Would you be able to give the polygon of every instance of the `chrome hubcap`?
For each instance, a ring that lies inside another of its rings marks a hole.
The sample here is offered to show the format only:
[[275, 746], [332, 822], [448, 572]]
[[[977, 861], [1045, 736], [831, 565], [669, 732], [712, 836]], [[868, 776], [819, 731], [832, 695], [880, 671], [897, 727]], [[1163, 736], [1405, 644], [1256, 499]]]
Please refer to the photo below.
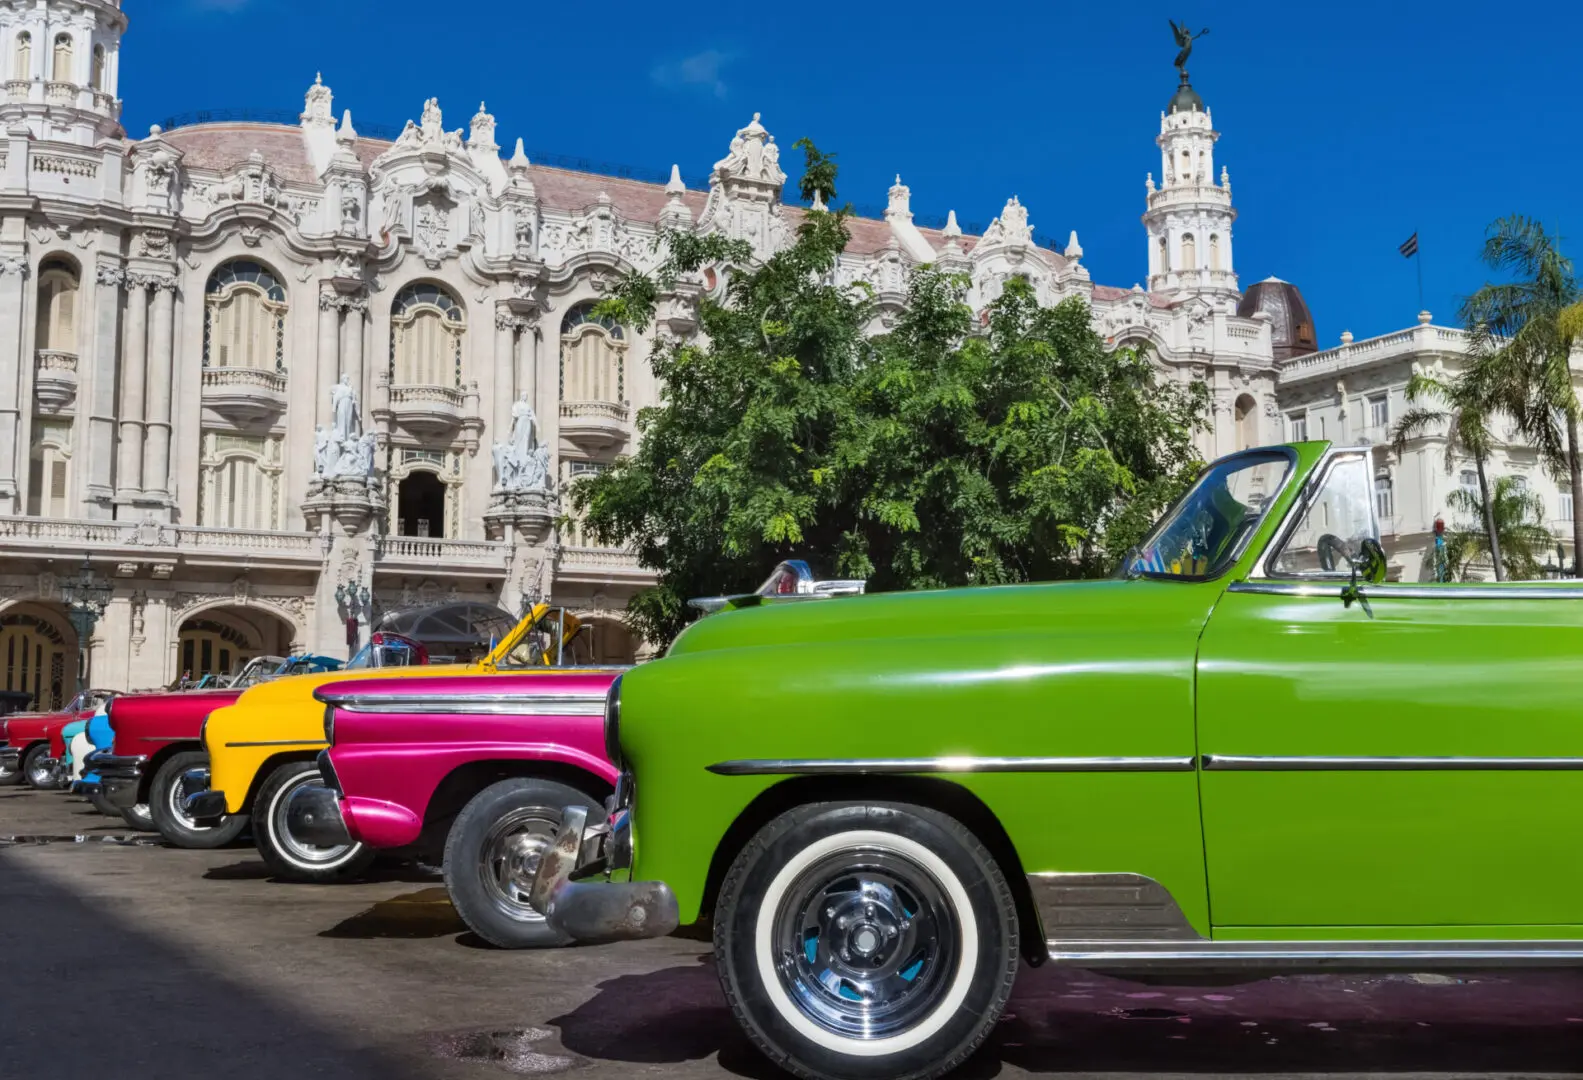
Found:
[[879, 1039], [908, 1029], [929, 1014], [947, 989], [960, 946], [956, 921], [941, 885], [926, 869], [897, 852], [867, 848], [833, 853], [801, 874], [787, 891], [775, 914], [774, 940], [779, 978], [791, 1001], [816, 1024], [837, 1035], [858, 1039]]
[[211, 826], [202, 826], [184, 810], [184, 799], [181, 782], [177, 781], [167, 786], [165, 800], [168, 812], [183, 828], [193, 831], [205, 831]]
[[301, 778], [284, 789], [277, 798], [271, 814], [272, 829], [279, 845], [289, 857], [299, 862], [318, 867], [328, 866], [348, 857], [358, 849], [359, 845], [345, 845], [323, 846], [312, 844], [294, 835], [290, 828], [288, 820], [288, 810], [293, 793], [309, 787], [323, 787], [322, 781], [316, 774], [304, 774]]
[[480, 866], [481, 881], [494, 906], [509, 918], [526, 922], [542, 921], [543, 916], [531, 906], [528, 898], [543, 855], [551, 846], [560, 821], [559, 811], [549, 807], [522, 807], [503, 816], [492, 825], [484, 841]]

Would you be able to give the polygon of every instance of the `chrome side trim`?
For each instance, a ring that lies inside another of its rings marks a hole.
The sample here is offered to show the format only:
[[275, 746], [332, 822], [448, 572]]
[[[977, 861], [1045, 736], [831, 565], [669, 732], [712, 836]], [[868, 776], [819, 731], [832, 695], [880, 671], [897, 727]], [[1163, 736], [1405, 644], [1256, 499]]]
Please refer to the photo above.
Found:
[[226, 748], [247, 748], [284, 746], [323, 747], [329, 745], [322, 740], [300, 739], [288, 739], [286, 740], [258, 741], [242, 741], [225, 743]]
[[595, 696], [573, 695], [487, 700], [468, 698], [429, 698], [413, 696], [366, 696], [350, 695], [333, 700], [325, 700], [335, 708], [352, 713], [398, 714], [419, 712], [432, 715], [576, 716], [602, 716], [605, 708], [604, 693]]
[[1190, 924], [1170, 892], [1156, 880], [1142, 875], [1123, 873], [1052, 873], [1027, 874], [1032, 899], [1053, 951], [1056, 941], [1204, 941], [1202, 935]]
[[1383, 756], [1266, 756], [1207, 754], [1202, 756], [1202, 768], [1207, 771], [1562, 771], [1583, 770], [1583, 757], [1484, 757], [1462, 756], [1455, 757]]
[[1191, 772], [1195, 767], [1195, 757], [963, 757], [864, 759], [752, 759], [724, 761], [707, 766], [707, 771], [726, 776], [786, 774], [810, 775], [1005, 772]]
[[[1550, 585], [1523, 586], [1503, 585], [1465, 585], [1421, 586], [1384, 583], [1360, 585], [1362, 595], [1369, 600], [1479, 599], [1583, 600], [1583, 586], [1569, 587]], [[1259, 579], [1234, 582], [1227, 587], [1227, 592], [1307, 597], [1327, 597], [1339, 599], [1347, 578], [1303, 582], [1273, 581]]]
[[1170, 941], [1098, 941], [1048, 940], [1049, 962], [1072, 967], [1144, 970], [1179, 969], [1299, 968], [1356, 967], [1373, 970], [1382, 968], [1572, 966], [1583, 965], [1583, 941], [1467, 941], [1453, 942], [1341, 941], [1290, 942], [1206, 941], [1188, 944]]

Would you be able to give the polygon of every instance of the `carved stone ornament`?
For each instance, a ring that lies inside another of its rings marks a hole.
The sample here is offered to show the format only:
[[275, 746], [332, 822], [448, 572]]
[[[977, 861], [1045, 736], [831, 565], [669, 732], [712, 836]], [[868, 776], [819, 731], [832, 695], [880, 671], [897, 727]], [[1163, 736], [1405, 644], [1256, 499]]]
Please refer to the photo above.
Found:
[[26, 256], [0, 256], [0, 278], [13, 273], [26, 279], [30, 272]]

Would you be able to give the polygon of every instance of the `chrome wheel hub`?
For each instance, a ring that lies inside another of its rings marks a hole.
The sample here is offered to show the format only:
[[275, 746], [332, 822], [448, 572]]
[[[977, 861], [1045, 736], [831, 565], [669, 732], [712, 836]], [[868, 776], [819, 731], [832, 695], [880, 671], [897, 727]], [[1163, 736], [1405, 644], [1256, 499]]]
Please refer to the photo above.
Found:
[[524, 807], [513, 810], [496, 821], [485, 836], [479, 870], [483, 886], [496, 908], [509, 917], [524, 922], [542, 921], [543, 916], [530, 905], [529, 897], [542, 857], [552, 844], [560, 821], [559, 811], [549, 807]]
[[300, 780], [284, 789], [277, 797], [271, 812], [271, 826], [278, 845], [285, 855], [299, 863], [315, 867], [325, 867], [344, 859], [358, 849], [359, 845], [341, 845], [323, 846], [310, 843], [294, 834], [288, 821], [291, 799], [294, 794], [307, 788], [324, 786], [315, 774], [304, 774]]
[[777, 972], [790, 1000], [810, 1019], [830, 1032], [850, 1038], [877, 1039], [906, 1030], [932, 1011], [949, 984], [959, 948], [956, 921], [941, 884], [925, 869], [899, 853], [865, 849], [835, 853], [814, 864], [794, 881], [778, 905], [774, 925]]

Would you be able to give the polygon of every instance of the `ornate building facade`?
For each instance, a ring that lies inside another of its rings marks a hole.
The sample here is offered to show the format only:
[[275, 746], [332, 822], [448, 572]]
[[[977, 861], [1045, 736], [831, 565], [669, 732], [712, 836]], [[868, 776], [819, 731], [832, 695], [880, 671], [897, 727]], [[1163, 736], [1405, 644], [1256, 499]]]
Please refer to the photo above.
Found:
[[[696, 333], [695, 302], [720, 284], [707, 272], [662, 298], [659, 321], [644, 335], [593, 317], [590, 308], [617, 274], [652, 266], [657, 230], [677, 227], [746, 239], [761, 257], [788, 243], [805, 209], [785, 204], [779, 145], [757, 116], [733, 135], [702, 190], [686, 188], [676, 167], [665, 185], [540, 166], [500, 146], [496, 120], [481, 106], [462, 129], [449, 129], [434, 99], [392, 141], [362, 137], [321, 79], [308, 88], [298, 124], [208, 123], [131, 138], [120, 125], [119, 50], [128, 21], [118, 0], [0, 0], [0, 657], [6, 681], [57, 701], [74, 683], [77, 642], [61, 606], [61, 581], [86, 559], [115, 589], [88, 647], [93, 682], [112, 687], [149, 687], [296, 648], [345, 655], [349, 619], [361, 633], [385, 610], [455, 598], [520, 609], [527, 597], [548, 597], [593, 620], [600, 657], [625, 660], [641, 651], [620, 620], [627, 599], [650, 578], [627, 552], [598, 547], [561, 519], [563, 486], [633, 448], [635, 412], [659, 399], [648, 356], [658, 342]], [[871, 284], [881, 302], [876, 331], [901, 307], [913, 268], [929, 262], [970, 274], [972, 304], [987, 305], [1011, 275], [1026, 276], [1046, 304], [1081, 296], [1111, 344], [1149, 343], [1170, 378], [1206, 381], [1214, 404], [1206, 457], [1284, 436], [1277, 367], [1313, 349], [1312, 322], [1269, 300], [1269, 287], [1240, 292], [1233, 261], [1231, 188], [1209, 111], [1185, 82], [1159, 119], [1160, 181], [1147, 177], [1143, 223], [1148, 288], [1093, 283], [1074, 232], [1062, 252], [1035, 244], [1029, 209], [1013, 196], [981, 236], [917, 225], [899, 177], [882, 218], [857, 218], [838, 276]]]

